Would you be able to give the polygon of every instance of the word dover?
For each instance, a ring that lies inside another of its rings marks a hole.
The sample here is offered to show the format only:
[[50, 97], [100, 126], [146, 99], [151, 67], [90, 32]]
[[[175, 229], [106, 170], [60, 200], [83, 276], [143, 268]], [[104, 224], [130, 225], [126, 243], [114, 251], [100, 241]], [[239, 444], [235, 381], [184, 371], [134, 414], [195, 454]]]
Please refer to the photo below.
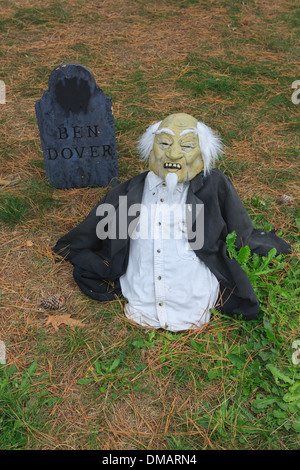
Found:
[[[48, 160], [56, 160], [59, 156], [67, 160], [73, 157], [81, 158], [88, 157], [94, 158], [99, 157], [104, 157], [107, 159], [112, 158], [112, 150], [111, 145], [87, 145], [81, 146], [77, 145], [75, 146], [66, 146], [61, 148], [60, 151], [53, 147], [47, 148], [47, 156]], [[73, 125], [68, 128], [64, 126], [57, 128], [58, 141], [63, 141], [65, 140], [74, 142], [74, 139], [84, 139], [99, 137], [100, 131], [97, 125], [89, 126], [91, 125], [83, 126]]]

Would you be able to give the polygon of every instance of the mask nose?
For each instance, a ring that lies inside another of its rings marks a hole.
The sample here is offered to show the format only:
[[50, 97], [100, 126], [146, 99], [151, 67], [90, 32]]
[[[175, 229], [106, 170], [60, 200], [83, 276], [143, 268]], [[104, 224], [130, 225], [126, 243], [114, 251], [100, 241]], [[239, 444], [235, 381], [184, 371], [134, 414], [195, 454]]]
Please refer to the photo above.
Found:
[[175, 161], [181, 158], [182, 156], [182, 150], [179, 144], [175, 144], [174, 142], [168, 150], [166, 154], [166, 155], [170, 160]]

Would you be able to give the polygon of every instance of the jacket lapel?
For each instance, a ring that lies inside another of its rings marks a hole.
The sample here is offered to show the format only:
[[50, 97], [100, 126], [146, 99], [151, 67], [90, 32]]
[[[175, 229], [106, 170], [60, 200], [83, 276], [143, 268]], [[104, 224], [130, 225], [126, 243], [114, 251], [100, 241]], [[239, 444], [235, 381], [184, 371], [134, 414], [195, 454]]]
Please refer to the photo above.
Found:
[[131, 179], [126, 189], [125, 193], [121, 195], [116, 203], [115, 211], [116, 223], [116, 239], [112, 240], [111, 251], [111, 255], [115, 255], [116, 253], [124, 250], [130, 239], [129, 236], [131, 231], [134, 229], [138, 222], [139, 218], [139, 207], [142, 201], [143, 192], [146, 178], [148, 171], [147, 171]]
[[187, 195], [186, 204], [186, 219], [188, 240], [192, 248], [195, 250], [201, 249], [203, 245], [204, 241], [204, 204], [202, 200], [195, 194], [199, 192], [203, 185], [203, 171], [192, 179], [190, 183]]

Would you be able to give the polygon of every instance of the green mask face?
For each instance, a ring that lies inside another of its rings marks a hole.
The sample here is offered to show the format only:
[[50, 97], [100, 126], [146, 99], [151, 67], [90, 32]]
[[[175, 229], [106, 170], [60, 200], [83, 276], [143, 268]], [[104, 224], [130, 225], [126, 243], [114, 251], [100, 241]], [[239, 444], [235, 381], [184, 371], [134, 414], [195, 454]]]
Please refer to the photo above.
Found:
[[149, 163], [149, 169], [159, 176], [165, 179], [168, 173], [174, 172], [177, 176], [178, 182], [189, 181], [202, 171], [204, 166], [199, 145], [198, 135], [195, 133], [197, 130], [197, 120], [191, 116], [183, 113], [172, 115], [163, 120], [156, 132], [153, 148], [150, 154]]

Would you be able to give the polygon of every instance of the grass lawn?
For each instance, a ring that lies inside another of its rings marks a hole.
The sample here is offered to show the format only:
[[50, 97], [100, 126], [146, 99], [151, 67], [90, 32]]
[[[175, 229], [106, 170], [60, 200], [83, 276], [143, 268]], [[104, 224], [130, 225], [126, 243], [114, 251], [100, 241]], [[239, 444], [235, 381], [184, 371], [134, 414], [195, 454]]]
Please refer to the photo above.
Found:
[[[300, 8], [294, 0], [236, 2], [232, 0], [107, 0], [23, 1], [3, 0], [1, 5], [0, 36], [1, 79], [6, 84], [6, 104], [0, 104], [0, 251], [0, 340], [6, 344], [7, 364], [0, 366], [0, 450], [86, 449], [109, 450], [290, 450], [299, 448], [300, 425], [299, 232], [299, 104], [292, 102], [293, 82], [300, 80], [299, 59]], [[55, 263], [52, 248], [59, 237], [77, 225], [108, 189], [104, 187], [62, 190], [51, 187], [46, 178], [34, 106], [47, 88], [49, 75], [56, 66], [68, 62], [81, 63], [92, 72], [98, 86], [113, 100], [120, 178], [122, 182], [146, 169], [137, 157], [136, 141], [149, 124], [175, 112], [186, 112], [218, 131], [224, 140], [227, 150], [217, 166], [231, 178], [256, 227], [277, 232], [292, 245], [292, 254], [261, 258], [234, 250], [234, 237], [228, 241], [231, 256], [236, 257], [248, 274], [260, 301], [261, 311], [257, 319], [247, 322], [213, 313], [212, 320], [205, 329], [175, 333], [142, 329], [128, 322], [123, 313], [123, 299], [100, 304], [83, 295], [73, 280], [70, 263]], [[62, 324], [56, 329], [39, 306], [41, 299], [57, 294], [65, 298], [64, 307], [52, 315], [70, 315], [75, 322]], [[291, 196], [288, 205], [279, 202], [282, 195]]]

